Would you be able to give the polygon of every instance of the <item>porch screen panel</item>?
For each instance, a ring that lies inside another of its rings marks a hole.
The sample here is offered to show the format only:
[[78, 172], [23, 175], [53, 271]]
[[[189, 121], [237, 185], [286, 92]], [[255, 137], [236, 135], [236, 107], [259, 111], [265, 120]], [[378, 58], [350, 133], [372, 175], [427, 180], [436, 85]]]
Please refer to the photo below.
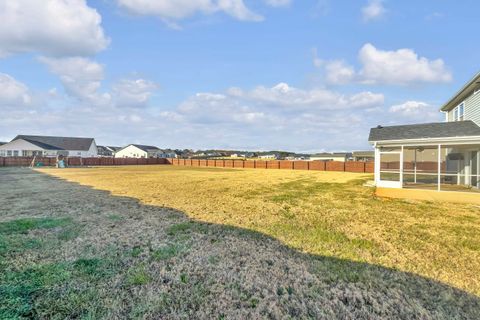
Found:
[[478, 152], [470, 146], [453, 146], [449, 148], [442, 148], [442, 152], [441, 156], [442, 160], [441, 181], [441, 190], [448, 191], [478, 192], [479, 190], [480, 183], [478, 175]]
[[480, 182], [479, 161], [480, 163], [479, 153], [478, 151], [474, 151], [473, 153], [472, 151], [472, 186], [478, 189], [479, 187], [480, 189]]
[[400, 149], [390, 149], [386, 150], [380, 150], [380, 180], [385, 181], [393, 181], [397, 182], [400, 181]]
[[408, 147], [404, 148], [404, 164], [403, 179], [404, 187], [431, 189], [436, 189], [438, 185], [438, 147], [432, 147]]
[[455, 148], [441, 148], [441, 156], [440, 156], [442, 164], [441, 165], [441, 190], [456, 190], [462, 187], [462, 181], [465, 182], [464, 170], [465, 160], [464, 154]]

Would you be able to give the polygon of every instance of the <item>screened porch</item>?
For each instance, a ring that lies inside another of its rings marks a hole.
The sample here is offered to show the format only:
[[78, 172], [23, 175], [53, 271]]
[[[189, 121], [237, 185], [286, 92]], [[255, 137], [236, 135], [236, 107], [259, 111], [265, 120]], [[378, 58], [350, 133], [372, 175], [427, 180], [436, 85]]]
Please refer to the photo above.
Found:
[[421, 189], [443, 191], [455, 191], [480, 193], [480, 143], [477, 144], [450, 144], [444, 145], [440, 144], [430, 145], [412, 145], [376, 146], [375, 169], [376, 186], [390, 188]]

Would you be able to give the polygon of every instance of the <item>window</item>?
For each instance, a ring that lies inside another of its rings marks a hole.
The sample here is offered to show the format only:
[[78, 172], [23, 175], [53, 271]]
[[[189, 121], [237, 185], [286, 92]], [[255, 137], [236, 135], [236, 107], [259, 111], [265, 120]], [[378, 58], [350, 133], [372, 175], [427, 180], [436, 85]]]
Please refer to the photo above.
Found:
[[6, 151], [4, 150], [0, 150], [0, 157], [5, 157], [6, 155]]
[[14, 150], [13, 153], [14, 156], [17, 157], [19, 156], [19, 151], [18, 150]]
[[457, 106], [454, 110], [454, 121], [463, 121], [464, 119], [464, 114], [465, 104], [463, 101], [461, 104]]
[[7, 150], [7, 156], [11, 157], [12, 155], [12, 150]]

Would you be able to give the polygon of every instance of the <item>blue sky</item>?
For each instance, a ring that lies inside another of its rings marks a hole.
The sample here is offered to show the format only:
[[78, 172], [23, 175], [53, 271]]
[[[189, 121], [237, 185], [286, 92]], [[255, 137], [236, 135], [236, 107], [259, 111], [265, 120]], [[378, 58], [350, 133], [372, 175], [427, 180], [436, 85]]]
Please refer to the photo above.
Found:
[[94, 136], [99, 144], [122, 145], [129, 143], [153, 144], [162, 147], [185, 148], [278, 149], [307, 152], [367, 149], [368, 130], [371, 126], [444, 120], [437, 109], [480, 69], [478, 57], [479, 45], [474, 36], [480, 3], [473, 1], [458, 2], [443, 0], [420, 1], [366, 0], [347, 1], [319, 0], [102, 0], [93, 1], [72, 0], [0, 0], [0, 36], [0, 107], [4, 116], [0, 130], [0, 140], [9, 140], [17, 134], [33, 134]]

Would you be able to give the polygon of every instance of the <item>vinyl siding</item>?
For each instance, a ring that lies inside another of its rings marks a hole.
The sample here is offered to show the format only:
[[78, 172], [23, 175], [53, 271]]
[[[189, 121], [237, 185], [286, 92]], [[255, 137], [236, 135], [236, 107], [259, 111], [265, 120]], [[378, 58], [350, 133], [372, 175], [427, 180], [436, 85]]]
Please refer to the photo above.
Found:
[[476, 124], [480, 126], [480, 91], [479, 93], [472, 95], [468, 98], [465, 101], [465, 120], [471, 120], [475, 122]]
[[447, 121], [449, 122], [454, 121], [454, 109], [453, 109], [449, 111], [448, 114], [448, 119]]
[[[465, 111], [464, 120], [471, 120], [475, 122], [476, 124], [480, 126], [480, 92], [476, 94], [473, 94], [464, 101], [465, 103]], [[448, 112], [448, 120], [449, 122], [454, 121], [454, 112], [455, 108]]]
[[114, 157], [117, 158], [146, 158], [148, 157], [147, 152], [144, 151], [132, 145], [130, 145], [125, 148], [115, 153]]

